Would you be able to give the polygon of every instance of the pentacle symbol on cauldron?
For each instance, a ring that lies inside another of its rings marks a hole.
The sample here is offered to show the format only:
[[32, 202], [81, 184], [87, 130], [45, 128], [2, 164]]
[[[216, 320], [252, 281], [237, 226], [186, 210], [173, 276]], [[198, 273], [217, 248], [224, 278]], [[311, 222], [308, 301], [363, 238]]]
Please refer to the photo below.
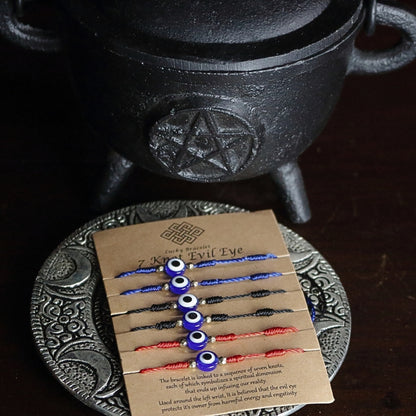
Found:
[[257, 152], [258, 146], [258, 139], [254, 131], [244, 119], [232, 113], [213, 109], [191, 109], [179, 111], [163, 118], [154, 125], [150, 133], [150, 150], [157, 161], [171, 174], [195, 181], [211, 181], [229, 178], [246, 169], [253, 160]]

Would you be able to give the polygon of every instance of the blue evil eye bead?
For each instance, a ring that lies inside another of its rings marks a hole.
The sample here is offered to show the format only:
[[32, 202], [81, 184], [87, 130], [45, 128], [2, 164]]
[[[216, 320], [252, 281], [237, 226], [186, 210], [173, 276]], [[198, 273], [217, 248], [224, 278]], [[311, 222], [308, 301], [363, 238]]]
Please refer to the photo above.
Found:
[[180, 296], [179, 297], [177, 303], [178, 309], [184, 313], [195, 310], [197, 307], [199, 302], [197, 297], [195, 295], [191, 294], [184, 294]]
[[197, 355], [196, 360], [196, 364], [197, 368], [201, 370], [206, 372], [213, 371], [217, 366], [219, 362], [219, 358], [218, 357], [214, 352], [210, 351], [202, 351]]
[[197, 351], [201, 350], [205, 348], [208, 342], [208, 337], [206, 333], [198, 330], [199, 331], [193, 331], [188, 334], [186, 338], [187, 346], [191, 349]]
[[171, 258], [165, 265], [164, 269], [165, 273], [172, 277], [183, 275], [186, 269], [186, 265], [184, 261], [178, 258]]
[[196, 311], [188, 311], [183, 317], [182, 323], [184, 328], [189, 331], [193, 331], [197, 330], [202, 327], [202, 326], [204, 322], [204, 318], [202, 314], [200, 312]]
[[174, 294], [179, 295], [187, 293], [189, 290], [191, 285], [190, 281], [187, 277], [183, 276], [176, 276], [171, 279], [169, 283], [169, 290]]

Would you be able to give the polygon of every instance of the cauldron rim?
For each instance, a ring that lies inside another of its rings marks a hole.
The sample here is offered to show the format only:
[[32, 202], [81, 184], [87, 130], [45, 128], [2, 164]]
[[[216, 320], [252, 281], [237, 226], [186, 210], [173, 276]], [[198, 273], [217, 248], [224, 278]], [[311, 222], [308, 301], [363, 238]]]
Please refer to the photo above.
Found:
[[362, 10], [361, 13], [351, 26], [343, 32], [343, 37], [334, 42], [327, 38], [319, 43], [320, 48], [315, 45], [299, 50], [295, 50], [283, 55], [274, 55], [262, 58], [250, 60], [233, 61], [213, 60], [196, 60], [191, 57], [175, 58], [153, 55], [127, 45], [115, 42], [108, 43], [108, 49], [120, 56], [140, 62], [144, 64], [165, 68], [167, 70], [172, 70], [192, 72], [208, 72], [212, 75], [226, 73], [241, 73], [257, 71], [273, 70], [304, 63], [309, 60], [313, 60], [326, 53], [338, 48], [352, 37], [362, 25], [365, 15]]
[[350, 33], [363, 20], [364, 10], [361, 0], [354, 0], [347, 2], [343, 0], [331, 0], [329, 5], [320, 15], [304, 26], [286, 34], [258, 42], [235, 42], [231, 43], [223, 42], [211, 43], [178, 41], [172, 38], [156, 36], [152, 34], [138, 31], [132, 32], [108, 15], [102, 14], [100, 9], [90, 1], [86, 2], [78, 0], [61, 0], [61, 4], [72, 17], [72, 21], [77, 25], [84, 35], [88, 35], [101, 43], [118, 54], [150, 62], [160, 61], [163, 66], [189, 70], [246, 70], [247, 62], [254, 62], [248, 66], [254, 69], [283, 65], [310, 57], [338, 43]]

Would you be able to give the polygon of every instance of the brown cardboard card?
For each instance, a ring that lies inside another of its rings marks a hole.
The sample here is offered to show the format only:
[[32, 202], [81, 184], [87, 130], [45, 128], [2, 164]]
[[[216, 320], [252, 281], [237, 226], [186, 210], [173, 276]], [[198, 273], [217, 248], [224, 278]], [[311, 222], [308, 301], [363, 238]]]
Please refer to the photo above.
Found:
[[[305, 300], [276, 221], [271, 210], [252, 213], [225, 214], [165, 220], [98, 232], [93, 236], [113, 320], [132, 416], [144, 414], [192, 416], [211, 415], [265, 407], [312, 403], [328, 403], [334, 401], [316, 335], [310, 319]], [[163, 265], [169, 258], [179, 257], [188, 264], [208, 260], [236, 259], [251, 255], [273, 253], [278, 258], [259, 261], [248, 261], [187, 270], [185, 274], [192, 281], [202, 282], [208, 279], [230, 279], [262, 273], [274, 273], [273, 277], [262, 280], [237, 280], [217, 285], [191, 287], [190, 292], [201, 299], [221, 298], [221, 302], [200, 304], [197, 309], [206, 317], [221, 316], [224, 320], [205, 323], [201, 329], [209, 336], [211, 341], [204, 350], [212, 351], [221, 357], [245, 356], [244, 360], [229, 358], [229, 362], [208, 373], [192, 368], [170, 370], [162, 369], [149, 373], [142, 371], [147, 368], [155, 369], [175, 362], [187, 363], [194, 360], [199, 351], [177, 346], [189, 334], [180, 324], [183, 315], [176, 309], [150, 310], [156, 305], [170, 305], [176, 302], [177, 297], [168, 291], [160, 290], [148, 293], [124, 294], [128, 291], [149, 286], [161, 286], [169, 280], [162, 271], [116, 278], [121, 273], [147, 267]], [[156, 348], [161, 343], [169, 342], [174, 348]], [[268, 290], [267, 296], [252, 296], [261, 290]], [[275, 328], [291, 328], [283, 334], [277, 334]], [[168, 330], [162, 322], [171, 322]]]

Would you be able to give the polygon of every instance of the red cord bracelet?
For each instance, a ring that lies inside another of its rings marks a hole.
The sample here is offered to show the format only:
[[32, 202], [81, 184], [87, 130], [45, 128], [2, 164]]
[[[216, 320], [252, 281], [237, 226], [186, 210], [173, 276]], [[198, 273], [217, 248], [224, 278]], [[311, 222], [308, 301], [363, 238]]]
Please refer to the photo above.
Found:
[[220, 335], [209, 337], [202, 331], [193, 331], [188, 334], [187, 338], [180, 341], [172, 341], [160, 342], [157, 344], [146, 346], [140, 346], [135, 349], [136, 352], [158, 349], [166, 349], [182, 347], [186, 346], [194, 350], [202, 350], [208, 343], [221, 342], [227, 342], [235, 340], [260, 336], [271, 336], [284, 334], [298, 332], [298, 329], [294, 327], [272, 327], [261, 331], [239, 334], [229, 333], [231, 334]]
[[219, 364], [223, 365], [233, 363], [238, 363], [248, 359], [263, 358], [269, 358], [280, 357], [290, 353], [302, 353], [305, 351], [300, 348], [292, 348], [290, 349], [276, 349], [268, 351], [264, 353], [256, 353], [244, 355], [236, 355], [228, 357], [218, 357], [213, 351], [203, 351], [198, 354], [195, 360], [171, 363], [159, 367], [147, 368], [142, 369], [139, 373], [146, 374], [169, 370], [175, 370], [191, 368], [197, 368], [205, 372], [213, 371], [217, 366]]

